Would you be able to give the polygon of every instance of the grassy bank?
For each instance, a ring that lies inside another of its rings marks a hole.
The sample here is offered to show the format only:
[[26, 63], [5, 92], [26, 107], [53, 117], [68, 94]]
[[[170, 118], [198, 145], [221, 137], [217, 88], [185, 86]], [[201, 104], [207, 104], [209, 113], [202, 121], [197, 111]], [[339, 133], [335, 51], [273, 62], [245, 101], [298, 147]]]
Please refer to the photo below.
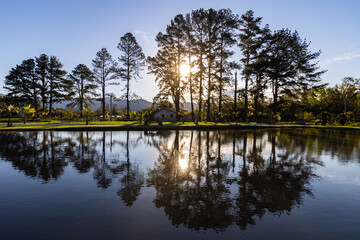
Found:
[[27, 124], [15, 123], [11, 128], [3, 124], [0, 125], [0, 131], [25, 131], [48, 130], [55, 130], [60, 131], [67, 130], [71, 131], [80, 130], [96, 131], [101, 130], [215, 130], [238, 129], [251, 129], [274, 128], [307, 128], [330, 129], [343, 129], [360, 130], [360, 126], [336, 126], [328, 125], [324, 126], [320, 125], [305, 125], [283, 124], [269, 125], [271, 124], [258, 124], [252, 123], [248, 124], [224, 123], [202, 122], [197, 124], [191, 123], [178, 123], [164, 122], [161, 126], [154, 122], [150, 125], [144, 125], [143, 123], [135, 122], [91, 122], [88, 126], [83, 122], [62, 123], [59, 122], [55, 123], [31, 123]]

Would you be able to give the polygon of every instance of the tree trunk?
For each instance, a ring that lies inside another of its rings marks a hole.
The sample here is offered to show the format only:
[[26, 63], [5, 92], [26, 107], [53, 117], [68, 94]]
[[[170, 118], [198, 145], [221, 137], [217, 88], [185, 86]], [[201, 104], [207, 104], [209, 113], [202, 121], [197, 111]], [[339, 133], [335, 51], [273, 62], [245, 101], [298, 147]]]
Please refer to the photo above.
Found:
[[[249, 75], [248, 70], [246, 70], [245, 75], [245, 81], [244, 98], [245, 103], [244, 110], [244, 122], [248, 123], [248, 84], [250, 76]], [[250, 60], [249, 51], [249, 45], [247, 49], [246, 66], [244, 67], [249, 67]]]
[[234, 99], [234, 104], [233, 108], [234, 116], [234, 121], [237, 122], [237, 72], [235, 72], [235, 84]]
[[102, 108], [103, 120], [105, 120], [105, 114], [106, 116], [105, 108], [105, 104], [106, 106], [105, 101], [105, 84], [103, 79], [102, 86]]
[[223, 77], [222, 79], [223, 71], [223, 46], [222, 48], [223, 43], [221, 43], [220, 64], [220, 68], [219, 85], [219, 101], [218, 112], [219, 110], [218, 116], [218, 120], [219, 122], [222, 121], [221, 113], [222, 111], [222, 98], [223, 82]]
[[245, 83], [244, 98], [245, 102], [244, 111], [244, 122], [248, 123], [248, 83], [249, 79], [248, 76], [246, 76]]
[[127, 109], [126, 118], [129, 119], [130, 119], [130, 113], [129, 98], [129, 75], [127, 78], [127, 91], [126, 95], [127, 101]]
[[110, 95], [110, 121], [112, 121], [113, 110], [112, 105], [112, 98]]
[[203, 46], [202, 35], [201, 33], [200, 40], [200, 48], [199, 65], [200, 70], [199, 68], [200, 73], [199, 80], [199, 116], [201, 122], [203, 120], [202, 107], [202, 103], [203, 85], [202, 87], [203, 81]]
[[188, 48], [189, 54], [189, 71], [188, 80], [190, 84], [190, 94], [191, 110], [191, 120], [194, 121], [195, 121], [194, 116], [194, 112], [193, 95], [193, 85], [192, 81], [191, 66], [191, 47], [189, 44], [189, 50]]
[[83, 101], [81, 98], [80, 103], [80, 118], [84, 117], [83, 116], [82, 114], [83, 110]]

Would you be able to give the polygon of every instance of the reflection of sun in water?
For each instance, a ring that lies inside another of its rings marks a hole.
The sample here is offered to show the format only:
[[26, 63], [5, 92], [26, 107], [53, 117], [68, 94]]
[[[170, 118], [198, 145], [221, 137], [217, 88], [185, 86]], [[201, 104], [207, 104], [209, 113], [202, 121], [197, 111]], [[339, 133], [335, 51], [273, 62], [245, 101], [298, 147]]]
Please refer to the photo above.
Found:
[[180, 72], [182, 77], [187, 77], [189, 74], [190, 68], [188, 64], [186, 63], [182, 63], [184, 64], [181, 64], [180, 68]]
[[181, 170], [186, 170], [188, 167], [188, 158], [184, 157], [183, 158], [179, 158], [178, 163]]

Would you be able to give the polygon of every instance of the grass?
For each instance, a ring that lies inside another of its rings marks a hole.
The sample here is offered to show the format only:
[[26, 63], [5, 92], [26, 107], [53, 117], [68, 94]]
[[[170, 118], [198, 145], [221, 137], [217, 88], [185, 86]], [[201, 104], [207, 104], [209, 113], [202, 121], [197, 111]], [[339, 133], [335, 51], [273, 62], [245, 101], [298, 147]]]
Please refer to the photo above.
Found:
[[114, 122], [106, 121], [94, 121], [87, 125], [83, 122], [71, 122], [52, 121], [48, 122], [30, 122], [26, 124], [14, 122], [12, 127], [7, 127], [5, 123], [0, 125], [0, 131], [25, 131], [48, 130], [114, 130], [188, 130], [199, 130], [244, 129], [274, 128], [307, 128], [330, 129], [345, 129], [360, 130], [360, 126], [340, 126], [328, 125], [324, 126], [320, 125], [306, 125], [284, 124], [279, 124], [275, 125], [250, 123], [251, 124], [238, 123], [240, 124], [231, 123], [200, 122], [196, 124], [192, 122], [184, 122], [186, 123], [179, 122], [175, 123], [169, 122], [165, 122], [161, 125], [154, 123], [147, 125], [134, 121], [112, 121]]

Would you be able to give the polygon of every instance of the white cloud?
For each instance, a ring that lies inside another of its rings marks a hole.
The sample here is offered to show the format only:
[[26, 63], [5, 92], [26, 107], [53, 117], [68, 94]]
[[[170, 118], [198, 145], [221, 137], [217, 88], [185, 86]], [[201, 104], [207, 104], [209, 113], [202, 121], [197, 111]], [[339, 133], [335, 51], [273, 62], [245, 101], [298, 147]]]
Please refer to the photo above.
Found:
[[138, 35], [143, 38], [143, 39], [145, 42], [149, 42], [150, 38], [149, 34], [143, 31], [137, 30], [135, 30], [134, 33]]
[[358, 53], [346, 53], [341, 56], [335, 57], [326, 61], [327, 64], [334, 63], [332, 62], [346, 61], [350, 61], [357, 58], [360, 58], [360, 54]]

